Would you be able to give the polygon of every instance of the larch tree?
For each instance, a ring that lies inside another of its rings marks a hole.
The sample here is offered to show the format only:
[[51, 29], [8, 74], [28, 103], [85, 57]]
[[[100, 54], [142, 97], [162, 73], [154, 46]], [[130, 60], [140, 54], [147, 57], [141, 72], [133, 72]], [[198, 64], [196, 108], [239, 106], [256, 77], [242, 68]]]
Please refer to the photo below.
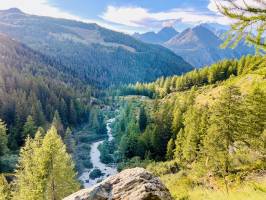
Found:
[[259, 150], [265, 157], [266, 155], [265, 144], [265, 140], [266, 120], [266, 92], [262, 89], [259, 87], [255, 87], [251, 92], [251, 93], [246, 96], [245, 101], [243, 106], [245, 107], [245, 113], [244, 113], [242, 126], [243, 134], [241, 135], [242, 139], [243, 142], [253, 149], [257, 151]]
[[21, 149], [20, 156], [16, 173], [15, 191], [13, 195], [15, 200], [60, 200], [79, 189], [79, 184], [76, 178], [76, 174], [74, 170], [74, 165], [70, 156], [66, 153], [66, 148], [61, 138], [57, 133], [56, 129], [53, 125], [43, 139], [40, 131], [37, 132], [35, 138], [33, 139], [29, 137], [26, 140], [25, 146]]
[[74, 169], [74, 164], [72, 160], [70, 155], [67, 154], [65, 146], [61, 138], [57, 133], [55, 126], [52, 126], [45, 136], [43, 140], [42, 146], [40, 150], [42, 154], [40, 155], [42, 159], [41, 164], [43, 170], [46, 178], [45, 183], [45, 198], [52, 200], [60, 200], [74, 192], [78, 190], [80, 186], [76, 178], [76, 173]]
[[168, 142], [167, 146], [166, 159], [168, 160], [172, 160], [174, 156], [175, 144], [174, 140], [172, 137]]
[[42, 143], [42, 139], [41, 134], [37, 133], [34, 139], [33, 139], [28, 136], [25, 142], [25, 146], [20, 150], [18, 165], [15, 175], [16, 179], [15, 184], [15, 190], [13, 196], [15, 200], [34, 200], [38, 199], [43, 200], [45, 199], [44, 193], [45, 189], [44, 180], [45, 182], [44, 174], [41, 168], [40, 155], [40, 150]]
[[231, 159], [234, 152], [235, 142], [238, 141], [241, 136], [242, 130], [241, 132], [240, 126], [243, 115], [241, 108], [242, 99], [241, 94], [238, 88], [234, 86], [230, 86], [225, 88], [219, 99], [212, 108], [212, 113], [210, 117], [210, 126], [208, 130], [207, 134], [203, 142], [204, 148], [204, 152], [206, 156], [206, 160], [205, 164], [210, 170], [221, 175], [222, 175], [225, 179], [231, 170]]
[[252, 1], [240, 0], [237, 1], [233, 0], [215, 0], [218, 10], [224, 15], [228, 17], [233, 20], [233, 24], [231, 25], [231, 29], [228, 33], [228, 37], [226, 43], [225, 41], [225, 46], [230, 45], [234, 47], [244, 38], [250, 43], [255, 45], [258, 49], [262, 49], [265, 53], [266, 49], [266, 43], [264, 38], [266, 27], [266, 0], [250, 0]]
[[193, 162], [197, 157], [200, 149], [201, 141], [201, 137], [199, 129], [200, 129], [200, 124], [201, 114], [200, 110], [195, 107], [191, 106], [185, 114], [184, 119], [184, 132], [185, 138], [183, 146], [183, 154], [185, 159], [189, 162]]
[[56, 110], [54, 114], [53, 120], [52, 122], [52, 126], [54, 126], [61, 137], [63, 138], [64, 134], [64, 126], [63, 126], [61, 118], [59, 112]]
[[6, 178], [2, 175], [0, 175], [0, 200], [10, 200], [10, 187], [7, 181], [6, 182]]
[[28, 135], [29, 136], [33, 138], [37, 130], [37, 128], [35, 124], [35, 122], [31, 115], [30, 114], [27, 118], [27, 119], [23, 127], [23, 136], [25, 139]]
[[4, 155], [8, 150], [8, 145], [7, 147], [8, 142], [7, 131], [6, 125], [0, 118], [0, 156]]
[[177, 162], [182, 166], [183, 166], [184, 161], [183, 150], [184, 136], [184, 132], [183, 128], [181, 128], [176, 137], [175, 144], [174, 157]]
[[67, 152], [71, 154], [72, 153], [74, 152], [75, 146], [75, 141], [73, 137], [71, 129], [68, 127], [66, 130], [66, 132], [64, 138], [64, 142], [66, 146]]

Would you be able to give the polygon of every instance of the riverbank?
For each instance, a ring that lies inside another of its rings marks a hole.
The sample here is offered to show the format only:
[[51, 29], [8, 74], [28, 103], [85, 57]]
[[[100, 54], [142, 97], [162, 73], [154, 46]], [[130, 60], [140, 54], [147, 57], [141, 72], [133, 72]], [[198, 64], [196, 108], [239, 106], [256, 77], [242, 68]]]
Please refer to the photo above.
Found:
[[[108, 165], [101, 162], [100, 157], [99, 145], [101, 145], [104, 141], [105, 140], [102, 140], [94, 142], [90, 145], [90, 151], [89, 155], [91, 164], [92, 164], [92, 168], [90, 169], [85, 169], [84, 171], [79, 178], [80, 181], [82, 181], [84, 187], [87, 188], [92, 186], [98, 182], [102, 180], [103, 180], [109, 176], [116, 174], [117, 172], [116, 166], [112, 165]], [[112, 141], [113, 139], [111, 125], [115, 120], [115, 118], [112, 118], [108, 120], [107, 119], [106, 126], [108, 138], [108, 141]], [[97, 168], [103, 174], [96, 178], [92, 177], [90, 177], [90, 173]]]

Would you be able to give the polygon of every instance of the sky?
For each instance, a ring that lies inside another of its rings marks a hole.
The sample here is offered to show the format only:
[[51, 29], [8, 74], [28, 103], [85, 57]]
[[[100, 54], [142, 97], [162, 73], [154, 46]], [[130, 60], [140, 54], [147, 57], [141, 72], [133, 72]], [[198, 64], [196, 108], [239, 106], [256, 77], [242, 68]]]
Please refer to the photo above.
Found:
[[179, 31], [198, 24], [207, 22], [212, 23], [217, 23], [225, 25], [230, 23], [229, 19], [222, 16], [217, 12], [214, 0], [0, 0], [0, 10], [8, 9], [14, 7], [18, 8], [24, 12], [31, 14], [63, 18], [78, 20], [90, 23], [97, 23], [102, 26], [115, 30], [128, 33], [138, 32], [157, 31], [166, 26], [173, 26]]

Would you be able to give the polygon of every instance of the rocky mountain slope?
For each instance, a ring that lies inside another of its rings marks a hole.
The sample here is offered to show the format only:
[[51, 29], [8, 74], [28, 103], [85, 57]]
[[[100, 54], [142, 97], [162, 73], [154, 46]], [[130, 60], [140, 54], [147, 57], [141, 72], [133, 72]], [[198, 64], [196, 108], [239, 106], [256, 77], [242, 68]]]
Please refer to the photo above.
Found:
[[227, 59], [235, 58], [239, 58], [244, 55], [253, 54], [255, 49], [249, 47], [242, 42], [238, 46], [236, 49], [226, 48], [227, 49], [222, 49], [219, 47], [223, 44], [223, 40], [214, 33], [209, 29], [202, 25], [192, 28], [187, 29], [180, 34], [174, 37], [165, 43], [164, 42], [164, 46], [172, 50], [177, 54], [183, 57], [187, 61], [191, 64], [196, 67], [201, 67], [212, 64], [220, 60]]
[[41, 52], [44, 55], [52, 58], [72, 72], [73, 75], [89, 84], [100, 87], [106, 87], [113, 84], [128, 83], [139, 81], [149, 81], [153, 80], [157, 77], [183, 73], [192, 69], [191, 65], [186, 62], [181, 58], [166, 48], [141, 42], [128, 35], [106, 29], [101, 27], [96, 24], [89, 24], [75, 21], [30, 15], [22, 12], [17, 9], [11, 9], [0, 11], [0, 33], [3, 33], [25, 44], [34, 50]]
[[172, 197], [167, 189], [158, 178], [154, 176], [143, 168], [133, 168], [125, 170], [118, 174], [114, 176], [110, 177], [102, 182], [88, 189], [84, 189], [63, 199], [65, 200], [172, 200]]
[[175, 36], [179, 34], [173, 27], [165, 27], [158, 32], [159, 33], [152, 32], [142, 33], [144, 34], [137, 33], [133, 34], [133, 38], [134, 37], [144, 42], [156, 44], [162, 44], [170, 39]]

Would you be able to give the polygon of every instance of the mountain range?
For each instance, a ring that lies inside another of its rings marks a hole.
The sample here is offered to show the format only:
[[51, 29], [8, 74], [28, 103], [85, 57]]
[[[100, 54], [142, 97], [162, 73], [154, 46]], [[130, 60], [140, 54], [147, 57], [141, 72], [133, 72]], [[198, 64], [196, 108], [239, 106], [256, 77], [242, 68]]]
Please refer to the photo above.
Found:
[[103, 28], [95, 24], [91, 24], [70, 20], [31, 15], [25, 13], [13, 7], [12, 9], [0, 11], [0, 33], [5, 34], [9, 37], [25, 45], [31, 49], [49, 58], [61, 66], [63, 66], [65, 71], [69, 71], [71, 75], [90, 85], [101, 87], [106, 87], [113, 85], [131, 83], [139, 81], [151, 81], [161, 76], [167, 76], [175, 74], [181, 74], [192, 69], [192, 66], [183, 60], [182, 58], [166, 48], [158, 45], [144, 43], [128, 35]]
[[156, 44], [161, 44], [167, 41], [178, 34], [180, 34], [172, 27], [165, 27], [162, 29], [157, 33], [153, 32], [149, 32], [141, 34], [137, 33], [134, 33], [133, 36], [134, 37], [144, 42]]
[[[224, 42], [223, 34], [228, 30], [228, 27], [216, 24], [209, 24], [205, 23], [194, 27], [193, 28], [189, 28], [180, 33], [177, 33], [172, 37], [169, 40], [160, 42], [159, 44], [168, 48], [180, 56], [185, 60], [192, 65], [197, 68], [212, 64], [220, 60], [227, 59], [239, 58], [245, 55], [254, 54], [254, 48], [247, 46], [242, 40], [235, 49], [228, 48], [222, 49], [221, 46]], [[137, 37], [139, 39], [145, 42], [148, 42], [145, 38], [146, 33], [141, 35]], [[152, 43], [157, 43], [158, 40], [149, 41]], [[171, 36], [169, 33], [169, 37]], [[134, 36], [136, 37], [135, 33]]]

